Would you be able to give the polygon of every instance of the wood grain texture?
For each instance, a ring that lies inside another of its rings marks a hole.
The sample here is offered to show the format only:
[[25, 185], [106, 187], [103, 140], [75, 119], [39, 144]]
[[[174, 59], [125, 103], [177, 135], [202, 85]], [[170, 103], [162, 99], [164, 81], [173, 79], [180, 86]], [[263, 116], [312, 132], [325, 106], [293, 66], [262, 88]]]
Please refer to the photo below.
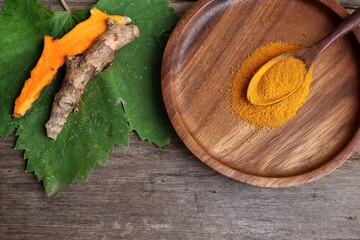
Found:
[[[106, 167], [96, 167], [87, 182], [78, 181], [50, 199], [46, 197], [42, 187], [31, 173], [24, 173], [25, 165], [21, 152], [13, 150], [15, 138], [12, 134], [7, 140], [0, 140], [0, 239], [172, 239], [296, 239], [360, 239], [360, 149], [343, 165], [331, 174], [317, 181], [298, 187], [282, 189], [269, 189], [257, 188], [228, 179], [209, 168], [190, 153], [178, 138], [174, 137], [172, 143], [164, 149], [159, 149], [146, 142], [142, 142], [132, 133], [130, 148], [124, 149], [117, 147], [111, 156]], [[91, 5], [94, 1], [66, 0], [71, 7]], [[54, 8], [60, 9], [57, 1], [46, 1]]]
[[[275, 0], [265, 3], [261, 1], [212, 1], [204, 0], [197, 3], [183, 18], [173, 32], [165, 52], [163, 68], [163, 95], [170, 118], [178, 134], [192, 152], [207, 165], [227, 176], [240, 181], [263, 187], [282, 187], [293, 186], [315, 180], [333, 171], [356, 151], [360, 144], [359, 118], [360, 114], [360, 72], [359, 43], [353, 36], [340, 39], [323, 53], [314, 64], [315, 71], [308, 100], [293, 120], [280, 128], [270, 129], [259, 129], [239, 120], [232, 109], [229, 99], [229, 87], [232, 82], [234, 72], [255, 49], [269, 42], [282, 41], [308, 46], [320, 40], [339, 24], [341, 18], [320, 1], [288, 0]], [[334, 1], [326, 1], [333, 8], [346, 11]]]

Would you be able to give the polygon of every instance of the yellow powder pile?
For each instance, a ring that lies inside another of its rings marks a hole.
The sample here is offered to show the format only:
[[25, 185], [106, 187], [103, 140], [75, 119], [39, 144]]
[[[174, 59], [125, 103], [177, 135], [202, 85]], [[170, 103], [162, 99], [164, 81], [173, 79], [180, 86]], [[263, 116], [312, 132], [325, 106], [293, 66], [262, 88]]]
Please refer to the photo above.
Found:
[[305, 102], [308, 95], [312, 74], [312, 68], [307, 75], [304, 81], [298, 79], [304, 79], [298, 76], [305, 76], [304, 64], [299, 64], [298, 59], [292, 58], [286, 58], [278, 62], [267, 71], [259, 83], [259, 91], [264, 94], [264, 98], [271, 99], [281, 97], [298, 86], [299, 81], [303, 81], [298, 89], [292, 94], [280, 102], [266, 106], [256, 106], [251, 104], [247, 98], [247, 88], [252, 77], [258, 69], [271, 59], [281, 54], [294, 51], [302, 48], [298, 45], [282, 42], [273, 42], [265, 45], [256, 50], [241, 66], [235, 75], [230, 90], [230, 100], [234, 111], [240, 119], [257, 126], [275, 128], [283, 125], [289, 121], [295, 116], [299, 109]]
[[303, 61], [297, 58], [292, 57], [288, 57], [281, 60], [276, 63], [269, 69], [265, 73], [261, 79], [259, 83], [257, 91], [258, 91], [260, 96], [265, 100], [271, 101], [272, 100], [278, 99], [297, 89], [303, 82], [304, 78], [306, 74], [306, 69], [305, 65]]

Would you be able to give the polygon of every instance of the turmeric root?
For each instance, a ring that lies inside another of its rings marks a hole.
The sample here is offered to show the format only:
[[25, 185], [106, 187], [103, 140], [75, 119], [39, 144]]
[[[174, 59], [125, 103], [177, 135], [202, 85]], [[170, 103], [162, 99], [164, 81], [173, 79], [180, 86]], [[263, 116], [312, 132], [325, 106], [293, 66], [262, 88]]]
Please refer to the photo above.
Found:
[[46, 124], [47, 136], [55, 140], [65, 124], [69, 115], [78, 105], [86, 85], [91, 78], [111, 64], [114, 60], [116, 51], [132, 41], [139, 36], [139, 31], [137, 27], [133, 25], [120, 25], [111, 19], [107, 19], [108, 29], [105, 33], [95, 40], [92, 46], [81, 55], [76, 57], [67, 57], [66, 62], [66, 71], [64, 80], [61, 88], [55, 96], [53, 104], [50, 118]]
[[87, 49], [88, 49], [95, 39], [105, 32], [107, 27], [106, 23], [106, 19], [110, 18], [117, 22], [117, 23], [126, 25], [131, 21], [128, 17], [124, 17], [115, 15], [109, 15], [95, 8], [90, 10], [91, 16], [86, 20], [77, 25], [68, 33], [60, 39], [54, 39], [49, 36], [44, 36], [44, 48], [41, 56], [36, 66], [31, 72], [31, 76], [25, 83], [20, 95], [16, 100], [13, 115], [15, 117], [22, 117], [38, 97], [43, 89], [48, 85], [49, 85], [56, 74], [58, 69], [65, 63], [66, 56], [74, 56], [82, 53]]

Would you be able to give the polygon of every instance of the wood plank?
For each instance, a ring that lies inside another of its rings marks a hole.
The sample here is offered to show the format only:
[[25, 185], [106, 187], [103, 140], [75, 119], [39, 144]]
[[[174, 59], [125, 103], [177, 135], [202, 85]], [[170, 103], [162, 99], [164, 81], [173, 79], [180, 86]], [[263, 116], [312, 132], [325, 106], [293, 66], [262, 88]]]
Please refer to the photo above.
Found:
[[[71, 9], [75, 9], [80, 8], [91, 6], [97, 2], [97, 0], [67, 0], [66, 2]], [[182, 1], [176, 0], [170, 0], [171, 3], [178, 13], [182, 14], [187, 8], [193, 4], [193, 1], [189, 0]], [[53, 10], [63, 10], [59, 0], [41, 0], [42, 3], [46, 6]], [[4, 0], [0, 0], [0, 4], [1, 4], [5, 1]]]
[[347, 8], [354, 9], [358, 8], [360, 5], [360, 1], [358, 0], [341, 0], [340, 2], [343, 6]]
[[45, 239], [75, 238], [84, 239], [113, 239], [119, 237], [130, 239], [242, 239], [280, 238], [309, 239], [314, 237], [321, 239], [357, 239], [360, 235], [360, 200], [360, 157], [358, 152], [353, 158], [332, 174], [315, 182], [298, 187], [282, 189], [269, 189], [257, 188], [234, 181], [218, 174], [205, 166], [190, 153], [176, 137], [172, 144], [164, 150], [155, 148], [150, 144], [138, 140], [136, 136], [132, 135], [131, 147], [127, 149], [116, 148], [106, 167], [96, 167], [87, 183], [80, 181], [51, 198], [45, 197], [42, 187], [36, 181], [33, 175], [23, 171], [25, 165], [20, 152], [12, 150], [14, 135], [6, 141], [1, 141], [0, 160], [0, 200], [1, 206], [0, 235], [9, 239], [19, 239], [23, 237]]
[[[343, 165], [333, 173], [317, 181], [298, 187], [279, 189], [268, 189], [252, 187], [229, 179], [208, 168], [191, 154], [177, 137], [173, 138], [171, 144], [164, 149], [159, 149], [148, 143], [140, 141], [135, 134], [131, 134], [131, 147], [126, 149], [116, 147], [106, 167], [96, 167], [87, 182], [78, 181], [50, 199], [46, 197], [42, 187], [31, 173], [25, 173], [25, 162], [22, 158], [22, 152], [14, 150], [15, 135], [11, 135], [7, 140], [0, 140], [0, 239], [163, 239], [360, 239], [360, 149]], [[96, 1], [83, 1], [67, 0], [72, 7], [87, 6]], [[59, 8], [57, 0], [46, 1], [53, 8]]]

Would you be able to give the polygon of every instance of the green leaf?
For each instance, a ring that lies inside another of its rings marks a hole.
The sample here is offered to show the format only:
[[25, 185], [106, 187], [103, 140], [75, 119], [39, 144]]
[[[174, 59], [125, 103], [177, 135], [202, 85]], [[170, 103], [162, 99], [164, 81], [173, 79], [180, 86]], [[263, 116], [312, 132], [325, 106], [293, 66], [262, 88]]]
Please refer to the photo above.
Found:
[[84, 94], [78, 111], [70, 115], [68, 122], [55, 141], [47, 139], [44, 126], [48, 119], [54, 95], [58, 91], [62, 78], [62, 71], [57, 77], [42, 93], [40, 97], [23, 118], [13, 120], [11, 116], [14, 99], [18, 96], [23, 84], [41, 53], [44, 34], [60, 37], [72, 28], [77, 22], [86, 19], [88, 11], [81, 10], [69, 16], [66, 12], [53, 12], [48, 10], [35, 0], [7, 0], [0, 16], [0, 65], [3, 66], [0, 71], [0, 135], [5, 138], [16, 126], [18, 138], [16, 145], [17, 149], [25, 150], [24, 158], [28, 159], [27, 171], [34, 172], [39, 181], [43, 181], [47, 194], [51, 196], [78, 178], [87, 179], [91, 170], [98, 164], [104, 165], [115, 144], [127, 146], [129, 141], [128, 136], [129, 131], [136, 130], [141, 138], [162, 146], [168, 143], [172, 131], [163, 106], [160, 85], [160, 71], [162, 55], [167, 38], [164, 32], [174, 25], [178, 18], [166, 0], [99, 0], [96, 7], [111, 14], [128, 15], [140, 29], [141, 37], [118, 52], [114, 64], [89, 82]]
[[120, 52], [118, 52], [113, 74], [120, 76], [119, 81], [119, 92], [123, 101], [123, 105], [132, 130], [136, 130], [140, 137], [156, 144], [159, 146], [163, 146], [169, 143], [171, 128], [164, 109], [161, 92], [160, 78], [162, 54], [168, 37], [164, 32], [176, 24], [178, 18], [172, 9], [169, 9], [168, 2], [160, 0], [130, 0], [126, 1], [122, 0], [101, 0], [94, 6], [111, 14], [120, 14], [130, 16], [132, 23], [139, 27], [141, 34], [140, 38], [136, 40], [136, 43], [129, 45]]

